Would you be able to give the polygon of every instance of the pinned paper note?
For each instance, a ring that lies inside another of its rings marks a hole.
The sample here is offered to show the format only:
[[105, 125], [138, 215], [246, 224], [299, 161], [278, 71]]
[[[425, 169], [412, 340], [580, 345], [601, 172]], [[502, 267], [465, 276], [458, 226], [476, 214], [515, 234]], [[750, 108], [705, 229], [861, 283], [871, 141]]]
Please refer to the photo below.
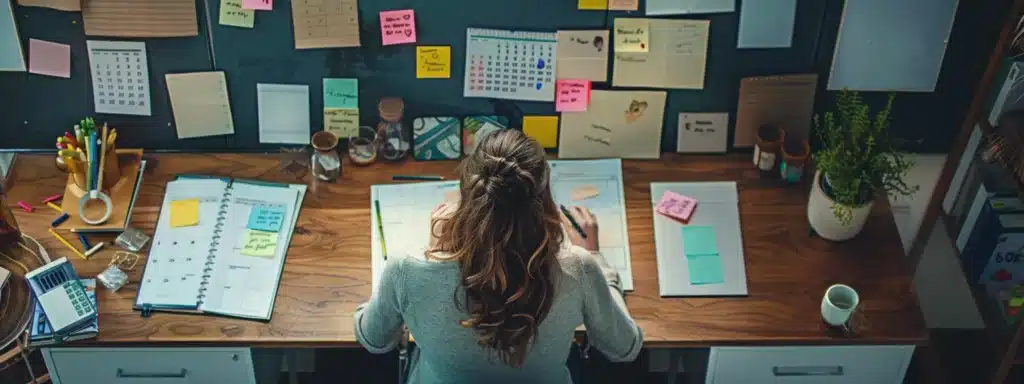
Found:
[[597, 186], [593, 185], [583, 185], [577, 187], [572, 190], [571, 195], [571, 199], [574, 201], [579, 201], [589, 199], [597, 196], [601, 193]]
[[357, 136], [359, 128], [359, 109], [334, 108], [324, 109], [324, 130], [332, 133], [339, 138], [347, 138]]
[[527, 136], [536, 140], [544, 148], [556, 148], [557, 146], [559, 117], [555, 116], [523, 116], [523, 131]]
[[675, 193], [671, 191], [665, 191], [660, 200], [656, 208], [657, 213], [673, 218], [684, 221], [688, 221], [692, 214], [697, 204], [696, 200], [692, 198]]
[[272, 0], [243, 0], [242, 7], [246, 9], [259, 10], [272, 10], [273, 6]]
[[451, 50], [450, 46], [421, 46], [417, 48], [417, 78], [450, 78], [451, 60]]
[[688, 255], [686, 256], [690, 284], [695, 285], [720, 284], [724, 282], [724, 276], [720, 254], [714, 254], [700, 255], [692, 256]]
[[279, 234], [274, 232], [269, 232], [247, 229], [242, 241], [242, 249], [241, 254], [250, 256], [263, 257], [273, 257], [276, 252]]
[[34, 39], [29, 39], [29, 72], [32, 73], [57, 77], [70, 78], [70, 62], [71, 54], [69, 45], [56, 43]]
[[590, 98], [591, 82], [587, 80], [557, 80], [556, 87], [556, 111], [563, 112], [579, 112], [587, 110]]
[[608, 0], [578, 0], [578, 10], [608, 10]]
[[170, 225], [172, 228], [192, 226], [198, 225], [199, 221], [199, 199], [188, 199], [186, 200], [175, 200], [170, 203]]
[[166, 74], [165, 79], [177, 133], [179, 139], [231, 134], [235, 133], [224, 71], [172, 74]]
[[608, 0], [608, 9], [610, 10], [633, 11], [638, 10], [639, 4], [639, 0]]
[[408, 10], [382, 11], [379, 16], [381, 25], [382, 41], [382, 45], [392, 45], [408, 43], [414, 43], [417, 41], [416, 32], [416, 28], [414, 11], [410, 9]]
[[358, 0], [292, 0], [292, 25], [294, 30], [295, 48], [302, 49], [343, 47], [360, 47], [360, 34], [358, 4]]
[[615, 37], [615, 52], [649, 52], [649, 47], [650, 26], [647, 19], [626, 19], [620, 18], [615, 20], [614, 39]]
[[692, 225], [682, 227], [683, 241], [683, 248], [686, 255], [691, 256], [718, 254], [717, 241], [715, 231], [713, 226], [693, 226]]
[[250, 229], [271, 232], [277, 232], [281, 228], [285, 213], [285, 206], [258, 206], [251, 209], [247, 227]]
[[583, 79], [598, 82], [606, 82], [608, 75], [608, 62], [610, 42], [608, 30], [564, 30], [557, 32], [557, 71], [556, 75], [558, 79]]
[[324, 108], [339, 108], [356, 109], [359, 107], [358, 102], [358, 79], [331, 78], [323, 78], [323, 88]]
[[247, 28], [253, 28], [254, 24], [255, 12], [251, 9], [245, 9], [242, 5], [242, 0], [221, 0], [219, 19], [219, 24], [224, 25]]

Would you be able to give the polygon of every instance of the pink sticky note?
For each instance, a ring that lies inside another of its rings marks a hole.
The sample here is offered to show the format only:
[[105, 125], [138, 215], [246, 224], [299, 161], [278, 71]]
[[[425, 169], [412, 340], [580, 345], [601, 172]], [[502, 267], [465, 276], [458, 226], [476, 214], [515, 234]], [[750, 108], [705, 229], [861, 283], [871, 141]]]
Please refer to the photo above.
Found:
[[586, 111], [588, 107], [591, 87], [591, 82], [588, 80], [557, 80], [556, 87], [556, 111], [561, 112], [575, 112]]
[[395, 11], [384, 11], [380, 12], [380, 20], [383, 45], [391, 45], [409, 43], [413, 43], [417, 42], [416, 33], [414, 10], [397, 10]]
[[660, 214], [683, 221], [688, 221], [698, 203], [695, 199], [669, 191], [665, 191], [655, 210]]
[[272, 10], [273, 6], [272, 0], [243, 0], [242, 5], [242, 9], [265, 10]]
[[68, 45], [33, 39], [29, 39], [29, 73], [53, 76], [57, 77], [70, 78], [70, 46]]

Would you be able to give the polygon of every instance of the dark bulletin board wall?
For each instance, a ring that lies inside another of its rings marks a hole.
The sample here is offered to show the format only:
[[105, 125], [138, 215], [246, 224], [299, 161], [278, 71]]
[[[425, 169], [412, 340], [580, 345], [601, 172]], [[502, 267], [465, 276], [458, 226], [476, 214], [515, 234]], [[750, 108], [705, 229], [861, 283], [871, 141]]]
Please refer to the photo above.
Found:
[[[643, 17], [643, 12], [609, 12], [577, 11], [576, 0], [360, 0], [361, 48], [294, 50], [290, 0], [276, 0], [273, 12], [258, 12], [254, 30], [217, 25], [219, 0], [197, 0], [200, 35], [195, 37], [145, 40], [149, 56], [153, 117], [97, 114], [97, 120], [111, 123], [121, 131], [120, 145], [173, 150], [275, 150], [281, 146], [259, 144], [255, 83], [309, 84], [310, 88], [311, 132], [322, 128], [322, 77], [359, 78], [361, 123], [376, 124], [376, 101], [383, 96], [398, 96], [406, 100], [406, 119], [418, 116], [499, 114], [511, 117], [514, 125], [522, 114], [555, 114], [553, 104], [462, 97], [466, 27], [551, 31], [562, 29], [608, 29], [615, 17]], [[820, 74], [817, 111], [828, 107], [832, 96], [825, 90], [843, 5], [842, 0], [799, 0], [792, 48], [736, 50], [739, 13], [677, 16], [673, 18], [710, 19], [711, 29], [704, 90], [669, 90], [661, 148], [671, 152], [675, 147], [678, 112], [728, 112], [734, 117], [740, 79], [749, 76], [814, 72]], [[54, 138], [84, 116], [94, 114], [87, 54], [80, 13], [65, 12], [15, 5], [15, 14], [24, 47], [30, 37], [72, 45], [72, 78], [63, 79], [20, 73], [0, 73], [0, 87], [5, 102], [0, 103], [0, 149], [51, 149]], [[1011, 1], [961, 2], [935, 93], [898, 93], [893, 128], [908, 150], [944, 151], [951, 145]], [[164, 73], [225, 70], [235, 124], [235, 135], [178, 140], [164, 82]], [[419, 45], [452, 45], [452, 79], [415, 79], [415, 45], [381, 47], [378, 13], [383, 10], [413, 8], [416, 12]], [[884, 100], [884, 94], [865, 94], [870, 103]], [[596, 89], [610, 89], [610, 84], [595, 84]]]

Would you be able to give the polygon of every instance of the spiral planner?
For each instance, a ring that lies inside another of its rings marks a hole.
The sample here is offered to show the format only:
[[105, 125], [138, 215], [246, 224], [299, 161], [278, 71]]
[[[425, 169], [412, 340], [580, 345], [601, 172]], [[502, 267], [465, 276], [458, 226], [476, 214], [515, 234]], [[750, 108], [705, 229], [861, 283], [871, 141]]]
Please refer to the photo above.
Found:
[[161, 212], [134, 307], [147, 317], [152, 311], [201, 313], [266, 321], [270, 320], [289, 242], [296, 223], [306, 189], [306, 185], [278, 184], [255, 181], [189, 176], [181, 176], [167, 185]]
[[464, 96], [533, 101], [554, 101], [557, 39], [555, 33], [514, 31], [469, 28], [467, 32], [466, 68], [464, 82]]

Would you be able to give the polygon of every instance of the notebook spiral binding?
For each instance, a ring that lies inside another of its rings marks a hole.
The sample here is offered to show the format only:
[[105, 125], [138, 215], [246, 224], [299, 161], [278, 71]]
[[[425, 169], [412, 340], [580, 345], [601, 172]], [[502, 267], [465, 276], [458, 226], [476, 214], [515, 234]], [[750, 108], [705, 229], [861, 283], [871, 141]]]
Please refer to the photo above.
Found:
[[224, 222], [228, 207], [231, 195], [231, 189], [234, 187], [229, 185], [226, 189], [218, 209], [217, 218], [217, 222], [214, 227], [212, 239], [202, 273], [199, 294], [197, 298], [197, 306], [201, 306], [204, 302], [205, 294], [214, 263], [214, 259], [216, 256], [216, 250], [223, 231]]

